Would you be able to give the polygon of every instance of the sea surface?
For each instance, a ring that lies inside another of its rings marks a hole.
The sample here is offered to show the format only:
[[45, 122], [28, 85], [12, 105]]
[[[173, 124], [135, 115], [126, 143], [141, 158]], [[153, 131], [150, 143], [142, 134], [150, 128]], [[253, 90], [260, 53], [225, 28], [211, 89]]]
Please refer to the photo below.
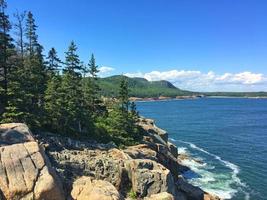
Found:
[[168, 131], [170, 140], [179, 147], [179, 152], [185, 152], [198, 160], [192, 160], [184, 161], [184, 164], [190, 167], [194, 171], [185, 174], [189, 182], [225, 199], [240, 200], [244, 200], [248, 199], [255, 200], [267, 200], [267, 99], [226, 98], [201, 98], [203, 99], [185, 100], [155, 101], [145, 102], [137, 102], [137, 107], [141, 115], [146, 117], [155, 119], [157, 126]]

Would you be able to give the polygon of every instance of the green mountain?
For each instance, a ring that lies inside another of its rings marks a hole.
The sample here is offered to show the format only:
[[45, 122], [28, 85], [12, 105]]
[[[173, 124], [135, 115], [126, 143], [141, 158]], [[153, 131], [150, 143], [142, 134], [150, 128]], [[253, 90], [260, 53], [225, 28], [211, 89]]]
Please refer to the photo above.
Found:
[[116, 75], [111, 77], [101, 78], [99, 80], [99, 84], [102, 90], [102, 94], [105, 96], [110, 96], [114, 97], [118, 96], [119, 87], [121, 82], [122, 78], [126, 78], [127, 79], [130, 91], [130, 96], [143, 98], [165, 96], [169, 97], [184, 96], [196, 94], [197, 93], [195, 93], [177, 88], [171, 83], [167, 81], [164, 80], [160, 81], [149, 81], [143, 78], [131, 78], [121, 75]]
[[163, 80], [159, 81], [149, 81], [143, 78], [131, 78], [121, 75], [109, 76], [111, 77], [101, 78], [98, 79], [99, 84], [102, 91], [101, 92], [103, 96], [116, 97], [118, 96], [118, 94], [120, 83], [123, 78], [127, 79], [130, 91], [130, 97], [149, 98], [156, 98], [160, 96], [171, 97], [182, 96], [203, 95], [208, 97], [213, 96], [217, 97], [221, 96], [232, 97], [267, 97], [267, 92], [194, 92], [190, 91], [182, 90], [176, 87], [168, 81]]

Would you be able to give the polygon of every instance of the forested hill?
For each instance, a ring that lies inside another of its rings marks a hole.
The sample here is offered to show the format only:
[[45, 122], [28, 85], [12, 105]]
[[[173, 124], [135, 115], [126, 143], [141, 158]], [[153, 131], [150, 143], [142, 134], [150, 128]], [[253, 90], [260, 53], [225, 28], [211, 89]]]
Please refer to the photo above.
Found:
[[127, 78], [130, 93], [129, 96], [136, 97], [146, 98], [147, 97], [156, 97], [163, 96], [170, 97], [183, 96], [192, 95], [195, 93], [177, 88], [170, 82], [164, 80], [160, 81], [149, 81], [143, 78], [131, 78], [121, 75], [116, 75], [111, 77], [101, 78], [98, 80], [99, 84], [102, 90], [102, 94], [105, 96], [118, 96], [118, 90], [120, 86], [120, 83], [123, 78]]
[[117, 97], [120, 86], [121, 80], [125, 78], [127, 80], [130, 92], [129, 96], [133, 97], [148, 98], [153, 98], [161, 96], [169, 97], [184, 96], [203, 95], [207, 97], [213, 96], [218, 97], [222, 96], [229, 97], [267, 97], [267, 92], [194, 92], [180, 89], [176, 87], [170, 82], [165, 80], [157, 81], [149, 81], [144, 78], [137, 78], [139, 77], [132, 78], [121, 75], [116, 75], [104, 78], [99, 78], [98, 80], [101, 90], [102, 96]]

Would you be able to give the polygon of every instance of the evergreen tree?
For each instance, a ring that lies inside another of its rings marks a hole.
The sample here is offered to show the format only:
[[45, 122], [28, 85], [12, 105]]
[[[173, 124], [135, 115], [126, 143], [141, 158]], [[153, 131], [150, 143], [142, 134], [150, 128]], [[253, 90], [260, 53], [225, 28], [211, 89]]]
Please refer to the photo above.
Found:
[[60, 59], [58, 58], [57, 53], [55, 49], [56, 48], [50, 48], [52, 49], [48, 52], [47, 61], [47, 66], [48, 64], [47, 68], [48, 72], [52, 74], [59, 74], [59, 71], [61, 67], [61, 63], [62, 63]]
[[[128, 83], [126, 77], [123, 77], [120, 84], [119, 97], [119, 103], [114, 103], [109, 112], [107, 116], [98, 121], [97, 126], [101, 129], [99, 130], [103, 129], [106, 130], [111, 137], [113, 141], [119, 145], [131, 145], [135, 143], [136, 141], [140, 139], [140, 132], [136, 123], [138, 118], [138, 114], [136, 110], [136, 106], [134, 102], [130, 104], [129, 98], [129, 94]], [[130, 108], [132, 110], [129, 110], [129, 106]]]
[[81, 76], [84, 69], [83, 65], [82, 65], [78, 55], [77, 56], [76, 50], [77, 52], [77, 47], [74, 42], [75, 41], [71, 41], [67, 52], [64, 53], [66, 54], [65, 65], [66, 66], [64, 70], [64, 71], [69, 73], [73, 75], [74, 76]]
[[[118, 99], [120, 103], [114, 103], [110, 106], [108, 111], [101, 100], [100, 91], [97, 74], [99, 71], [93, 54], [86, 69], [86, 67], [82, 64], [77, 53], [77, 47], [73, 41], [71, 42], [67, 52], [66, 51], [65, 66], [62, 75], [59, 72], [62, 63], [58, 57], [55, 49], [53, 47], [49, 52], [47, 58], [47, 62], [44, 62], [43, 49], [42, 45], [38, 43], [37, 26], [31, 12], [28, 12], [26, 22], [24, 28], [24, 23], [25, 13], [19, 14], [18, 12], [14, 15], [17, 21], [15, 25], [16, 33], [16, 41], [17, 53], [15, 47], [12, 43], [12, 39], [9, 34], [11, 27], [8, 17], [5, 12], [6, 6], [5, 0], [0, 0], [0, 108], [0, 122], [24, 122], [32, 128], [39, 127], [48, 128], [59, 132], [70, 133], [88, 133], [94, 131], [94, 133], [105, 133], [106, 138], [114, 140], [117, 144], [132, 145], [139, 137], [137, 124], [138, 114], [135, 103], [129, 101], [129, 92], [127, 79], [125, 78], [121, 81]], [[87, 72], [90, 77], [84, 77]]]
[[62, 81], [62, 85], [61, 90], [62, 88], [63, 98], [62, 103], [64, 110], [64, 127], [68, 127], [70, 131], [74, 132], [76, 131], [80, 132], [80, 133], [86, 129], [88, 130], [92, 126], [91, 122], [91, 118], [89, 112], [89, 110], [85, 109], [84, 96], [83, 96], [81, 80], [82, 80], [82, 72], [84, 69], [80, 61], [79, 57], [77, 53], [77, 48], [73, 41], [72, 41], [66, 53], [66, 59], [65, 64], [66, 66], [64, 70]]
[[43, 62], [42, 50], [42, 46], [38, 43], [37, 38], [36, 29], [37, 27], [34, 22], [34, 19], [31, 13], [29, 11], [26, 26], [26, 35], [28, 40], [27, 45], [28, 54], [26, 54], [22, 64], [17, 69], [15, 74], [13, 74], [12, 85], [12, 90], [9, 94], [13, 95], [8, 104], [7, 109], [5, 114], [4, 112], [5, 119], [8, 119], [8, 121], [15, 121], [24, 122], [33, 127], [41, 126], [41, 122], [44, 115], [44, 92], [46, 88], [46, 73], [45, 66]]
[[38, 37], [36, 33], [37, 25], [35, 23], [35, 19], [33, 18], [33, 14], [30, 12], [29, 11], [27, 15], [26, 26], [26, 36], [28, 40], [27, 45], [26, 43], [27, 50], [30, 56], [32, 56], [38, 51], [36, 51], [39, 45], [38, 42]]
[[104, 106], [100, 96], [100, 88], [97, 82], [98, 79], [97, 74], [99, 71], [95, 61], [94, 55], [92, 54], [88, 65], [89, 69], [87, 70], [89, 74], [89, 77], [85, 78], [83, 86], [84, 96], [86, 106], [87, 104], [88, 109], [90, 109], [94, 118], [95, 118], [102, 115], [106, 113], [106, 107]]
[[[88, 65], [89, 67], [89, 73], [91, 77], [95, 80], [97, 80], [98, 76], [97, 78], [97, 73], [99, 73], [98, 65], [96, 65], [96, 63], [95, 58], [93, 53], [91, 56], [91, 58]], [[99, 88], [97, 85], [94, 87], [98, 87], [97, 89], [99, 90]]]
[[61, 91], [62, 81], [62, 79], [60, 75], [59, 76], [59, 71], [61, 67], [61, 60], [58, 58], [56, 50], [54, 48], [50, 48], [52, 49], [48, 52], [47, 60], [46, 65], [47, 63], [48, 80], [47, 84], [47, 88], [45, 92], [45, 107], [46, 115], [45, 126], [47, 126], [50, 130], [61, 131], [63, 126], [63, 115], [64, 117], [63, 108], [63, 95]]
[[54, 75], [49, 79], [47, 84], [47, 88], [45, 92], [45, 105], [46, 115], [47, 117], [45, 126], [48, 126], [49, 129], [57, 131], [61, 131], [63, 126], [63, 118], [65, 113], [62, 111], [64, 111], [63, 104], [63, 95], [61, 87], [62, 87], [62, 83], [61, 76], [57, 75]]
[[122, 79], [120, 85], [119, 98], [121, 105], [122, 112], [124, 112], [128, 113], [129, 109], [129, 105], [130, 103], [129, 98], [129, 94], [128, 83], [126, 77], [122, 77], [124, 78]]
[[11, 24], [9, 21], [8, 15], [6, 14], [5, 10], [7, 6], [5, 1], [4, 0], [0, 0], [0, 98], [0, 114], [2, 114], [7, 103], [8, 99], [8, 94], [9, 80], [10, 72], [11, 74], [13, 64], [11, 58], [13, 54], [14, 56], [14, 46], [12, 43], [12, 39], [9, 34], [9, 32], [11, 28]]

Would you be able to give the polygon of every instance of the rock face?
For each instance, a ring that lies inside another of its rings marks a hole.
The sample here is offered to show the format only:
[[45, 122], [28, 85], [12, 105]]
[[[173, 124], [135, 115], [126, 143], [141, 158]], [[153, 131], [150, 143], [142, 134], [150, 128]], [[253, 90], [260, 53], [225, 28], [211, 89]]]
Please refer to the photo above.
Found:
[[125, 186], [124, 181], [128, 179], [125, 177], [125, 173], [123, 165], [123, 160], [129, 159], [130, 157], [122, 151], [117, 149], [103, 150], [94, 150], [84, 148], [86, 149], [77, 150], [65, 149], [61, 151], [52, 151], [48, 153], [53, 161], [53, 165], [56, 167], [61, 178], [65, 185], [65, 187], [68, 191], [72, 186], [72, 183], [77, 177], [82, 176], [89, 176], [94, 179], [98, 179], [107, 181], [112, 184], [119, 190]]
[[168, 140], [168, 133], [164, 130], [160, 129], [159, 127], [155, 126], [154, 121], [155, 120], [150, 119], [140, 118], [139, 125], [152, 137], [153, 137], [154, 140], [159, 142], [162, 143], [167, 144]]
[[185, 193], [188, 199], [197, 200], [201, 199], [204, 200], [219, 200], [221, 199], [217, 197], [212, 195], [205, 192], [199, 188], [192, 185], [188, 183], [182, 178], [180, 177], [178, 180], [177, 185], [179, 190]]
[[173, 175], [174, 179], [175, 183], [176, 182], [178, 177], [181, 173], [182, 172], [188, 170], [188, 168], [180, 164], [179, 160], [172, 155], [167, 146], [165, 146], [162, 144], [148, 143], [147, 141], [147, 144], [142, 144], [134, 146], [128, 147], [128, 148], [124, 150], [124, 152], [134, 159], [149, 159], [157, 162], [161, 164], [165, 167], [170, 170]]
[[[50, 200], [63, 200], [64, 198], [63, 193], [60, 182], [58, 180], [56, 175], [52, 169], [49, 162], [41, 148], [39, 146], [37, 142], [33, 141], [32, 142], [28, 142], [9, 145], [0, 147], [0, 190], [4, 199], [11, 200], [21, 199]], [[17, 132], [14, 134], [14, 132], [10, 131], [5, 132], [5, 143], [16, 143], [20, 140], [24, 142], [24, 141], [28, 140], [33, 140], [33, 138], [25, 125], [8, 124], [6, 125], [1, 125], [1, 128], [5, 127], [15, 127]], [[19, 138], [13, 138], [14, 135], [16, 136], [19, 135]]]
[[168, 192], [172, 194], [175, 194], [175, 184], [172, 176], [169, 170], [154, 161], [142, 159], [134, 159], [136, 160], [131, 160], [127, 161], [126, 165], [127, 170], [129, 173], [129, 177], [132, 183], [132, 188], [133, 190], [138, 196], [143, 197], [163, 192]]
[[169, 142], [167, 144], [170, 152], [176, 159], [178, 156], [178, 151], [177, 147], [173, 144]]
[[7, 124], [0, 124], [0, 146], [14, 144], [18, 143], [22, 143], [32, 141], [34, 141], [34, 139], [29, 129], [25, 124], [19, 123], [11, 123]]
[[73, 188], [71, 193], [71, 197], [75, 200], [118, 200], [120, 199], [120, 195], [114, 186], [110, 183], [106, 181], [100, 180], [92, 180], [90, 179], [92, 178], [83, 176], [83, 177], [77, 179], [73, 184]]
[[136, 159], [148, 159], [156, 161], [158, 160], [157, 156], [157, 152], [150, 146], [146, 144], [139, 144], [141, 145], [131, 146], [129, 147], [124, 150], [124, 152], [130, 156], [131, 158]]
[[129, 190], [139, 199], [152, 200], [219, 200], [216, 198], [206, 193], [202, 190], [189, 184], [181, 177], [181, 173], [189, 169], [181, 165], [176, 146], [168, 142], [168, 134], [164, 131], [155, 126], [154, 121], [142, 118], [138, 124], [146, 131], [143, 141], [138, 145], [128, 147], [123, 150], [119, 149], [112, 143], [106, 144], [101, 144], [91, 141], [83, 141], [73, 140], [67, 137], [59, 136], [53, 134], [45, 133], [33, 136], [28, 128], [25, 124], [4, 124], [0, 125], [0, 199], [9, 200], [61, 200], [65, 199], [72, 200], [118, 200], [129, 199]]

